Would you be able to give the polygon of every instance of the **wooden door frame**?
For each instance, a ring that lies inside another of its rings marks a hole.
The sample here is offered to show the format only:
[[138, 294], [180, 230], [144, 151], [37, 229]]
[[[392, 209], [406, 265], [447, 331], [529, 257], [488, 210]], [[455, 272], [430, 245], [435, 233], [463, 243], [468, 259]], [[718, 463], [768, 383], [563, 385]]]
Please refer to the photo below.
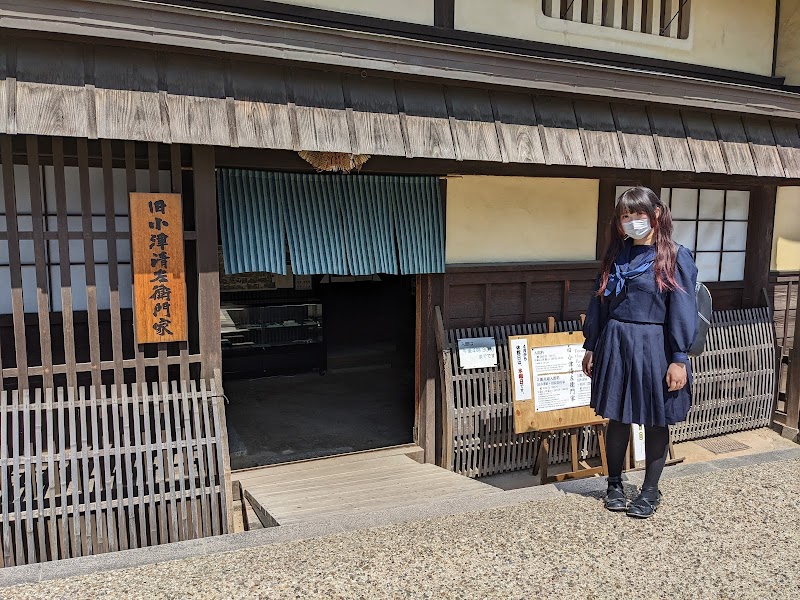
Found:
[[436, 353], [435, 330], [436, 322], [435, 307], [442, 305], [444, 292], [445, 274], [425, 274], [416, 276], [416, 337], [415, 360], [415, 415], [414, 442], [424, 450], [425, 462], [436, 464], [440, 437], [437, 433], [437, 423], [441, 423], [441, 415], [437, 414], [438, 403], [437, 398], [438, 366]]

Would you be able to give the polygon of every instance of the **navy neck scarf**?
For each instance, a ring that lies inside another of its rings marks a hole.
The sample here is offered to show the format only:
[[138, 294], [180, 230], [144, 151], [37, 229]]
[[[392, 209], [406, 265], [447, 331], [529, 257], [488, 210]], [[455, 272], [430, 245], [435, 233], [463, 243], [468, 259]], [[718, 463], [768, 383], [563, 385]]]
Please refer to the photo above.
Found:
[[[609, 275], [608, 284], [604, 292], [604, 296], [608, 296], [613, 293], [616, 297], [620, 294], [628, 281], [643, 274], [654, 265], [655, 259], [655, 247], [651, 246], [641, 254], [642, 260], [637, 266], [631, 268], [631, 261], [630, 256], [633, 243], [626, 243], [624, 248], [618, 259], [619, 262], [615, 261], [612, 271]], [[618, 263], [622, 262], [622, 266]]]

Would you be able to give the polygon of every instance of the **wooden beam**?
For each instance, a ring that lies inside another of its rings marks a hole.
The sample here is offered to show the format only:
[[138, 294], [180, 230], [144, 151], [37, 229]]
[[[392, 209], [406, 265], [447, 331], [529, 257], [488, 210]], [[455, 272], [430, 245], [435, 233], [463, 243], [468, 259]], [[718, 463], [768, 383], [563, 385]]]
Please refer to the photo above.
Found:
[[434, 0], [434, 26], [439, 27], [453, 29], [455, 28], [455, 0]]
[[768, 287], [771, 261], [771, 246], [769, 242], [773, 236], [774, 220], [777, 190], [777, 186], [759, 186], [752, 189], [749, 208], [747, 237], [743, 304], [742, 308], [749, 308], [761, 306], [763, 296], [762, 291]]
[[215, 381], [218, 392], [222, 391], [221, 369], [220, 299], [217, 224], [217, 208], [214, 147], [193, 145], [192, 150], [192, 159], [197, 240], [198, 304], [198, 314], [200, 327], [199, 338], [200, 353], [203, 357], [201, 378]]

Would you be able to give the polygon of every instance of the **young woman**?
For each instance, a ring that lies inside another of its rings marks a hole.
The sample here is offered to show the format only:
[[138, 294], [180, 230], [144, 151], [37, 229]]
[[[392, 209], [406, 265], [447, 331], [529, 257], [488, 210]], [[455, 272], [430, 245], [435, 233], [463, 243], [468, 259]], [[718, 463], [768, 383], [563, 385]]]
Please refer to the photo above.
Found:
[[[668, 426], [686, 419], [691, 402], [691, 374], [687, 352], [695, 338], [697, 330], [696, 284], [697, 270], [690, 251], [672, 241], [673, 226], [670, 212], [653, 191], [643, 186], [626, 190], [620, 197], [608, 231], [608, 244], [584, 326], [586, 353], [583, 360], [583, 372], [592, 378], [591, 405], [599, 416], [609, 419], [606, 441], [609, 476], [605, 507], [612, 511], [626, 511], [629, 516], [643, 518], [652, 517], [661, 499], [658, 484], [668, 453]], [[632, 423], [645, 425], [646, 475], [640, 494], [629, 506], [623, 490], [621, 476]]]

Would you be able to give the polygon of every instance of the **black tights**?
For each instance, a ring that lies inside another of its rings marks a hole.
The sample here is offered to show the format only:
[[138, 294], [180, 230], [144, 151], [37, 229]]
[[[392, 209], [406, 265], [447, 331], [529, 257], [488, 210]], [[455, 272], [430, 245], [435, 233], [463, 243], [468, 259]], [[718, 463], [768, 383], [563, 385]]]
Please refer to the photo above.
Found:
[[[643, 488], [657, 489], [660, 478], [667, 458], [669, 441], [668, 427], [645, 426], [646, 471]], [[609, 477], [620, 477], [624, 466], [625, 456], [630, 438], [631, 425], [622, 423], [614, 420], [609, 420], [606, 436], [606, 448], [608, 464]]]

